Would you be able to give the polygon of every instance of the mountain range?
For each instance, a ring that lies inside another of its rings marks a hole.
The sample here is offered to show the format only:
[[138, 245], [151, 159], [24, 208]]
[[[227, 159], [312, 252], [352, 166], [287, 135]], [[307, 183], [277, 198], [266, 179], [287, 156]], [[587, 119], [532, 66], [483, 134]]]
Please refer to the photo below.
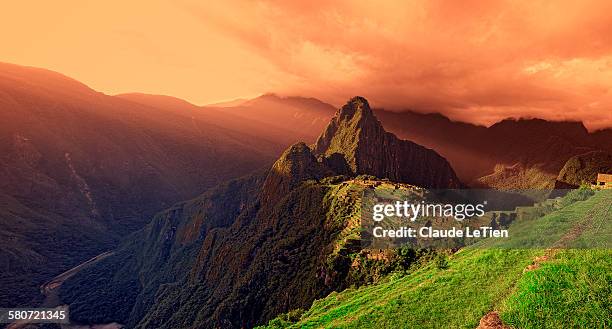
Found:
[[193, 200], [179, 204], [159, 214], [142, 230], [127, 238], [114, 255], [80, 272], [62, 285], [59, 297], [70, 306], [74, 320], [84, 323], [122, 323], [135, 328], [226, 328], [249, 327], [265, 323], [281, 313], [310, 307], [313, 301], [336, 291], [374, 281], [394, 270], [406, 270], [415, 264], [426, 261], [433, 255], [401, 250], [390, 250], [381, 256], [360, 248], [358, 236], [361, 193], [363, 189], [387, 181], [407, 189], [415, 186], [441, 188], [463, 187], [448, 161], [431, 149], [398, 138], [385, 130], [365, 98], [354, 97], [338, 110], [316, 141], [310, 146], [302, 142], [294, 144], [285, 151], [269, 170], [224, 184]]
[[114, 248], [121, 237], [143, 226], [157, 212], [181, 200], [189, 199], [226, 180], [244, 175], [270, 164], [291, 140], [271, 127], [242, 121], [226, 113], [193, 110], [183, 102], [165, 97], [150, 97], [150, 104], [144, 104], [137, 97], [103, 95], [72, 79], [50, 71], [7, 64], [0, 64], [0, 197], [1, 203], [0, 240], [1, 306], [27, 305], [38, 293], [38, 284], [102, 251]]
[[[589, 132], [581, 122], [561, 121], [549, 121], [541, 119], [510, 118], [496, 123], [489, 127], [451, 120], [440, 113], [422, 113], [406, 110], [396, 112], [378, 108], [372, 109], [386, 130], [401, 138], [435, 150], [448, 160], [460, 179], [467, 185], [511, 188], [552, 187], [560, 170], [571, 157], [593, 151], [612, 152], [612, 128]], [[302, 140], [308, 142], [314, 141], [332, 118], [336, 110], [333, 106], [312, 98], [296, 97], [283, 97], [273, 94], [267, 94], [254, 99], [231, 103], [227, 106], [215, 109], [228, 113], [236, 114], [252, 122], [263, 122], [294, 133], [295, 141]], [[513, 179], [520, 183], [512, 183]]]
[[356, 96], [338, 111], [312, 148], [302, 142], [294, 144], [283, 153], [268, 172], [234, 181], [193, 201], [180, 204], [159, 215], [143, 230], [128, 238], [114, 255], [81, 272], [62, 285], [59, 297], [70, 305], [72, 315], [76, 321], [100, 323], [118, 322], [141, 328], [212, 327], [251, 327], [269, 320], [277, 314], [298, 307], [307, 307], [312, 301], [354, 281], [349, 277], [350, 259], [346, 254], [333, 254], [339, 235], [350, 223], [345, 220], [358, 210], [357, 194], [344, 183], [358, 177], [380, 177], [403, 183], [439, 188], [456, 188], [461, 184], [448, 162], [434, 151], [408, 141], [404, 141], [385, 131], [364, 98]]
[[[84, 323], [120, 322], [139, 327], [171, 327], [183, 326], [248, 327], [261, 324], [290, 309], [309, 307], [313, 300], [379, 275], [380, 268], [355, 269], [348, 255], [356, 251], [349, 233], [356, 223], [351, 222], [359, 197], [355, 187], [371, 179], [385, 179], [394, 183], [436, 188], [478, 186], [501, 188], [543, 188], [568, 184], [574, 186], [590, 182], [598, 171], [611, 171], [609, 155], [612, 151], [612, 129], [589, 132], [580, 122], [552, 122], [539, 119], [508, 119], [487, 127], [452, 121], [442, 115], [371, 108], [366, 99], [356, 96], [339, 109], [313, 98], [264, 95], [254, 99], [199, 106], [168, 96], [137, 94], [105, 95], [56, 72], [0, 63], [0, 247], [0, 305], [7, 307], [37, 303], [41, 299], [38, 286], [56, 275], [104, 251], [115, 250], [113, 255], [82, 271], [61, 286], [61, 299], [70, 305], [74, 319]], [[419, 257], [410, 254], [408, 263]]]

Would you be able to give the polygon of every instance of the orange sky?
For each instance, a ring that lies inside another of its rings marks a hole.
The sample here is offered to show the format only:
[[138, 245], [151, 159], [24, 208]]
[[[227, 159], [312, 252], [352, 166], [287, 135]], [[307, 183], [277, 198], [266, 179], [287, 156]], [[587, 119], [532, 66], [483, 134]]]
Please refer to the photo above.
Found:
[[202, 104], [237, 98], [253, 97], [266, 92], [316, 97], [338, 105], [352, 95], [364, 95], [375, 106], [391, 108], [410, 108], [426, 112], [438, 111], [457, 119], [487, 124], [508, 116], [532, 116], [553, 119], [582, 119], [590, 129], [612, 125], [612, 1], [400, 1], [394, 2], [366, 1], [218, 1], [125, 1], [26, 1], [4, 2], [0, 15], [0, 61], [47, 68], [69, 75], [105, 93], [142, 92], [172, 95]]

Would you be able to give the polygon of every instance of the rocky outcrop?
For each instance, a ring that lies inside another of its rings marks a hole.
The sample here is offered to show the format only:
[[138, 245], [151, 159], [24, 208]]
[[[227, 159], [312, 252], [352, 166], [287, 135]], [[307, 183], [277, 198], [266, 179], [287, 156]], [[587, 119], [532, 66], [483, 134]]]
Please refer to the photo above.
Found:
[[436, 152], [412, 142], [398, 139], [395, 135], [386, 131], [373, 113], [366, 99], [362, 97], [354, 97], [338, 111], [314, 146], [314, 154], [320, 157], [322, 162], [338, 173], [352, 175], [359, 175], [364, 174], [429, 188], [456, 188], [462, 185], [448, 162]]

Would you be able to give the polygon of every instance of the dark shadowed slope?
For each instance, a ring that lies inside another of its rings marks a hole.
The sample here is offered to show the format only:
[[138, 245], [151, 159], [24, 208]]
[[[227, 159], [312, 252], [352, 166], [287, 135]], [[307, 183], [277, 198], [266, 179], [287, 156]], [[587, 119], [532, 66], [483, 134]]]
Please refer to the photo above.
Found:
[[593, 150], [612, 150], [612, 129], [607, 129], [589, 133], [581, 122], [555, 122], [538, 119], [507, 119], [495, 124], [488, 128], [460, 122], [454, 122], [439, 114], [423, 114], [411, 112], [394, 113], [383, 111], [375, 111], [385, 128], [402, 138], [406, 138], [420, 144], [434, 149], [449, 160], [462, 180], [468, 183], [481, 177], [489, 175], [485, 180], [500, 182], [525, 179], [534, 181], [523, 187], [542, 185], [552, 186], [554, 179], [565, 162], [572, 156]]
[[452, 121], [439, 113], [426, 114], [409, 111], [399, 113], [375, 109], [375, 113], [386, 129], [401, 138], [410, 140], [421, 145], [434, 149], [448, 160], [462, 180], [467, 182], [489, 171], [494, 164], [493, 159], [487, 155], [487, 151], [474, 147], [485, 134], [488, 128], [467, 123]]
[[0, 306], [29, 305], [37, 290], [37, 286], [52, 276], [100, 252], [113, 247], [117, 238], [143, 226], [154, 213], [180, 200], [190, 198], [223, 181], [269, 165], [286, 146], [281, 140], [261, 138], [249, 131], [237, 129], [234, 125], [228, 128], [201, 115], [180, 109], [168, 102], [157, 108], [97, 92], [74, 80], [52, 71], [0, 63], [0, 198], [2, 203], [0, 223]]

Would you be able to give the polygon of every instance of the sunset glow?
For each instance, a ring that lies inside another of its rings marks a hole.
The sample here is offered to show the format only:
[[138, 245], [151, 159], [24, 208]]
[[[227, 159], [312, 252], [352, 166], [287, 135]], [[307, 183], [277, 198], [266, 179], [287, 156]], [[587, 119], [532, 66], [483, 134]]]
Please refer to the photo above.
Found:
[[590, 130], [612, 126], [612, 1], [409, 1], [401, 2], [333, 1], [225, 1], [224, 2], [169, 1], [23, 1], [4, 4], [0, 18], [0, 61], [46, 68], [65, 74], [108, 94], [139, 92], [172, 95], [202, 105], [230, 99], [254, 97], [267, 92], [314, 97], [338, 106], [352, 95], [362, 95], [370, 99], [373, 106], [396, 110], [409, 109], [425, 112], [441, 112], [454, 119], [489, 124], [506, 117], [537, 117], [556, 120], [582, 120]]

